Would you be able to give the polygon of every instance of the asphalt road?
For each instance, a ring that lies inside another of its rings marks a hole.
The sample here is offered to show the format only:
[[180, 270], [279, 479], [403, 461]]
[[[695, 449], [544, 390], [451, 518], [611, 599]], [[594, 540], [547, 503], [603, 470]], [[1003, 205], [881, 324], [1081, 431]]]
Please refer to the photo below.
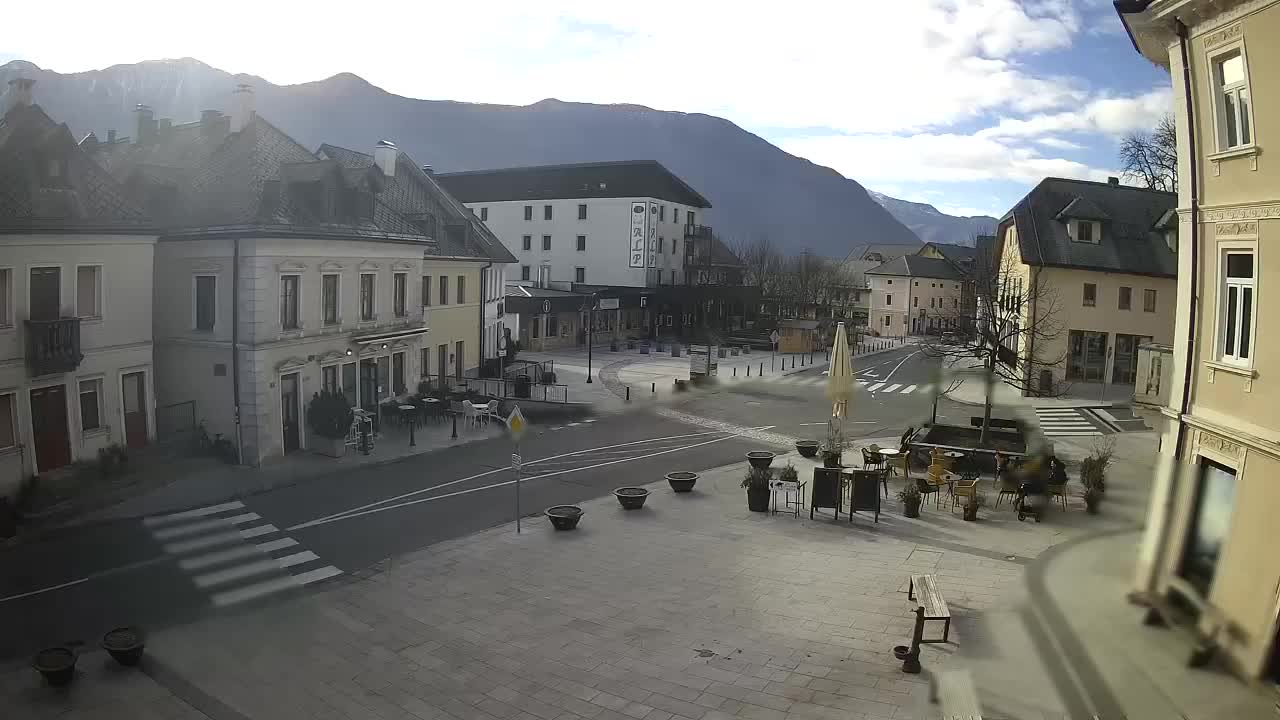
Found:
[[[389, 557], [508, 522], [516, 515], [511, 441], [495, 438], [258, 494], [215, 508], [197, 509], [179, 518], [125, 520], [89, 526], [0, 551], [0, 659], [16, 659], [40, 647], [76, 639], [93, 642], [108, 628], [126, 624], [156, 627], [309, 589], [312, 582], [344, 577]], [[761, 443], [727, 432], [678, 422], [646, 410], [532, 429], [522, 442], [522, 515], [539, 514], [544, 507], [600, 497], [618, 486], [648, 484], [675, 470], [701, 470], [737, 461]], [[795, 437], [822, 438], [827, 414], [821, 362], [811, 371], [692, 393], [677, 405], [681, 412]], [[855, 361], [855, 372], [866, 385], [851, 404], [850, 433], [858, 437], [895, 435], [929, 417], [934, 397], [923, 389], [931, 380], [934, 362], [909, 348]], [[548, 532], [545, 519], [530, 517], [526, 532]], [[942, 401], [938, 412], [951, 412], [952, 403]], [[257, 576], [265, 564], [273, 574]]]

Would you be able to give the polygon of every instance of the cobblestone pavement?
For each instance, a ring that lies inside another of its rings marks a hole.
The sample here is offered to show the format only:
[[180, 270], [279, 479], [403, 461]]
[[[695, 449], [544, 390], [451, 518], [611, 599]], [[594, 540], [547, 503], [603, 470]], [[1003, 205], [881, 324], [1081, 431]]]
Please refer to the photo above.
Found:
[[[897, 501], [887, 501], [878, 525], [864, 512], [852, 521], [749, 513], [739, 483], [745, 463], [703, 473], [694, 493], [680, 497], [657, 483], [644, 510], [623, 512], [612, 497], [586, 503], [584, 520], [575, 532], [554, 533], [541, 518], [527, 522], [521, 536], [509, 524], [402, 556], [315, 592], [152, 633], [145, 673], [105, 673], [100, 653], [83, 660], [80, 680], [68, 693], [46, 691], [27, 667], [0, 675], [5, 717], [292, 718], [416, 718], [424, 720], [856, 720], [938, 717], [927, 690], [931, 673], [961, 664], [975, 671], [991, 716], [1059, 720], [1067, 713], [1021, 622], [1026, 564], [1053, 544], [1129, 520], [1086, 517], [1078, 507], [1039, 523], [1019, 523], [1006, 508], [986, 508], [982, 522], [968, 524], [946, 507], [927, 506], [919, 519], [903, 519]], [[904, 675], [891, 655], [891, 647], [910, 641], [914, 604], [905, 594], [908, 577], [915, 572], [934, 572], [955, 615], [949, 644], [923, 646], [924, 675]], [[775, 464], [794, 460], [807, 477], [806, 460], [787, 455]]]

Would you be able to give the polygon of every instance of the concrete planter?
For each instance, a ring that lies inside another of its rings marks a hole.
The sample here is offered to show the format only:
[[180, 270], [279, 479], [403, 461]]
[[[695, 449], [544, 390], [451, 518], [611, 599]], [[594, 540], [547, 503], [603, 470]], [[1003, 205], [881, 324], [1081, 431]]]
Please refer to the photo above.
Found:
[[316, 453], [333, 458], [340, 458], [345, 456], [347, 448], [345, 438], [329, 438], [313, 436], [313, 440]]

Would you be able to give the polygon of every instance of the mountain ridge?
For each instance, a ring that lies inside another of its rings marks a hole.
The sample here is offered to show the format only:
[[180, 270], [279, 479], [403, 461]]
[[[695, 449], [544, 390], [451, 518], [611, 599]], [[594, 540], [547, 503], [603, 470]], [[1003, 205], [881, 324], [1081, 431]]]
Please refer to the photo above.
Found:
[[869, 195], [920, 238], [922, 242], [937, 242], [973, 246], [976, 235], [988, 235], [994, 233], [998, 218], [984, 215], [966, 216], [956, 216], [943, 213], [931, 204], [901, 200], [876, 191], [868, 190]]

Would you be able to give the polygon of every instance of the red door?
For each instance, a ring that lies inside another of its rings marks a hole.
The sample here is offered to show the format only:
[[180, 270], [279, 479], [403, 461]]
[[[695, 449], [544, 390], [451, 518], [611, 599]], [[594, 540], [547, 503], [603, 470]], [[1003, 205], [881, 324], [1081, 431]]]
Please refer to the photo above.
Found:
[[137, 372], [122, 375], [122, 389], [126, 443], [129, 448], [141, 448], [146, 446], [148, 442], [148, 430], [145, 376], [144, 372]]
[[57, 385], [30, 391], [31, 414], [36, 455], [37, 472], [47, 472], [67, 465], [70, 461], [69, 435], [68, 431], [65, 386]]

